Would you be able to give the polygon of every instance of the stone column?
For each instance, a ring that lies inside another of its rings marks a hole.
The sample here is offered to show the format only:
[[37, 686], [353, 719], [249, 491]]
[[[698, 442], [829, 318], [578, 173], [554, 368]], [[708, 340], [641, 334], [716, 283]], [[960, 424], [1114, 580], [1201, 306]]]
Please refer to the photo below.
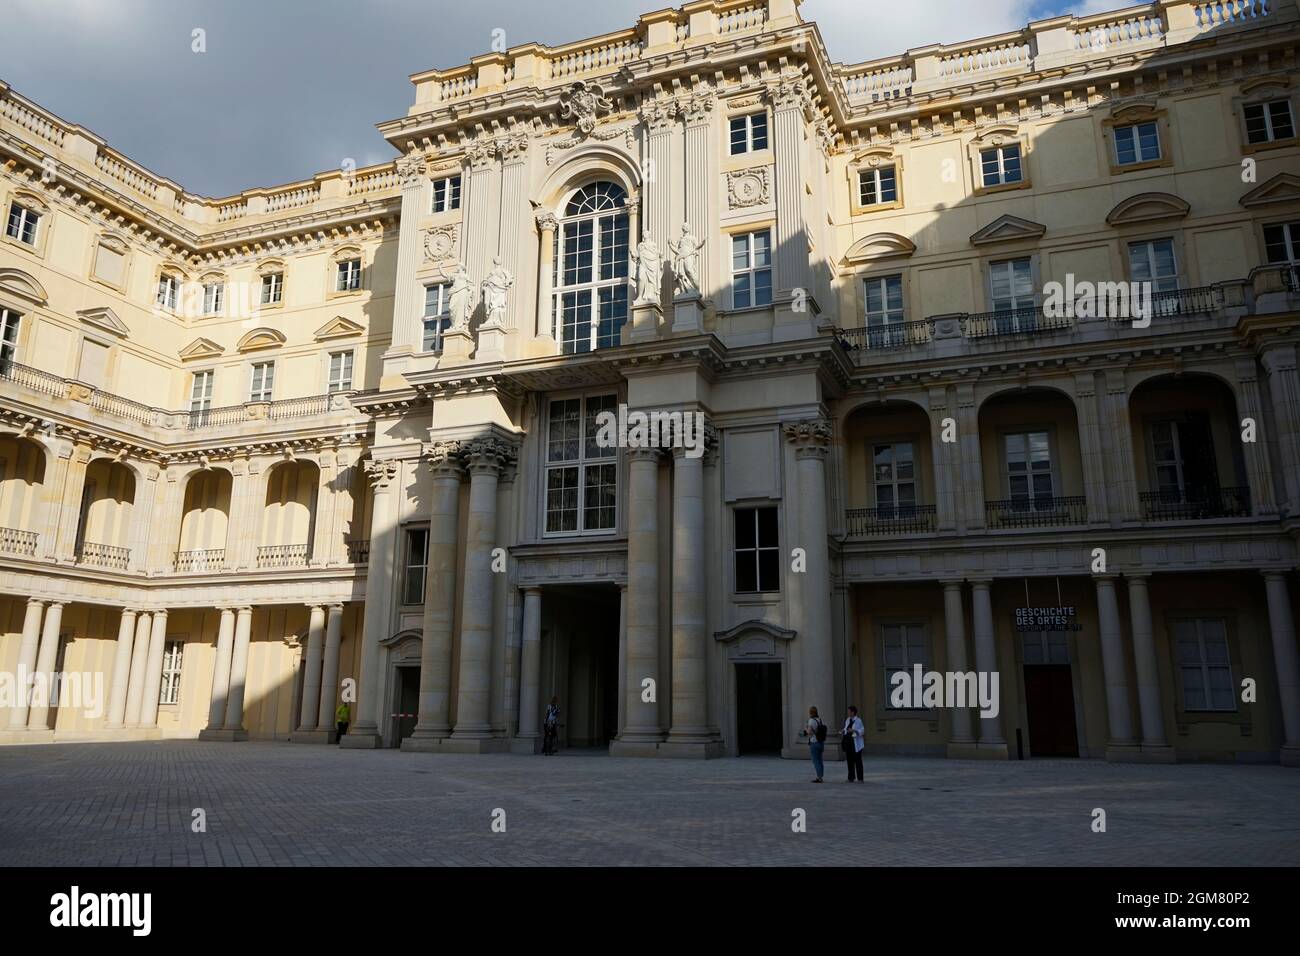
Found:
[[539, 235], [538, 275], [536, 308], [537, 312], [536, 337], [544, 341], [548, 347], [555, 344], [553, 289], [555, 262], [555, 240], [558, 223], [555, 213], [550, 210], [539, 210], [534, 216]]
[[343, 604], [330, 604], [328, 608], [317, 719], [317, 729], [326, 733], [328, 739], [332, 739], [336, 731], [334, 717], [337, 697]]
[[1106, 692], [1109, 733], [1106, 756], [1110, 760], [1131, 758], [1137, 749], [1132, 732], [1128, 682], [1120, 619], [1113, 575], [1095, 575], [1095, 581], [1098, 609], [1099, 635]]
[[[1242, 443], [1244, 460], [1250, 492], [1252, 514], [1257, 515], [1276, 514], [1277, 508], [1273, 473], [1269, 453], [1269, 443], [1257, 375], [1257, 364], [1253, 357], [1239, 359], [1235, 362], [1237, 409], [1240, 420], [1251, 419], [1255, 424], [1255, 441]], [[1241, 421], [1231, 424], [1235, 430], [1243, 427]]]
[[768, 85], [768, 98], [772, 107], [771, 142], [775, 158], [776, 223], [773, 238], [775, 322], [773, 338], [779, 340], [808, 338], [814, 334], [813, 312], [806, 300], [813, 295], [804, 210], [804, 143], [806, 124], [811, 112], [811, 104], [805, 81], [799, 75], [785, 75]]
[[124, 726], [130, 670], [133, 651], [133, 639], [137, 612], [133, 609], [124, 609], [121, 614], [118, 637], [115, 649], [109, 705], [106, 727], [116, 729]]
[[822, 713], [834, 707], [834, 675], [831, 615], [826, 478], [825, 465], [832, 436], [830, 424], [820, 418], [784, 425], [785, 436], [793, 443], [797, 465], [797, 485], [793, 492], [797, 497], [799, 541], [788, 543], [786, 552], [793, 546], [804, 548], [806, 556], [806, 571], [798, 576], [803, 613], [798, 628], [803, 697], [798, 703], [797, 713], [804, 714], [808, 706], [817, 706]]
[[318, 725], [322, 687], [323, 647], [326, 616], [325, 607], [321, 605], [310, 605], [307, 650], [304, 667], [304, 676], [300, 722], [297, 730], [302, 733], [308, 733], [318, 729]]
[[960, 520], [964, 528], [964, 517], [959, 509], [956, 495], [954, 475], [956, 468], [954, 457], [954, 443], [943, 441], [945, 419], [949, 418], [947, 387], [933, 387], [928, 390], [928, 401], [931, 435], [931, 447], [933, 462], [933, 493], [936, 510], [936, 529], [941, 532], [950, 532], [956, 529]]
[[326, 451], [320, 454], [318, 464], [318, 485], [313, 518], [312, 539], [309, 543], [310, 551], [310, 563], [317, 566], [330, 564], [338, 553], [335, 543], [335, 527], [334, 523], [337, 469], [336, 457], [333, 452]]
[[[133, 571], [146, 571], [150, 570], [149, 555], [149, 546], [155, 523], [155, 505], [160, 494], [166, 492], [167, 484], [163, 482], [163, 492], [159, 492], [159, 469], [153, 465], [143, 466], [144, 480], [136, 479], [130, 526], [128, 532], [129, 568]], [[165, 524], [165, 514], [159, 521]]]
[[523, 624], [519, 722], [516, 738], [521, 744], [513, 749], [535, 754], [540, 736], [540, 680], [541, 658], [540, 639], [542, 590], [536, 587], [524, 588]]
[[152, 626], [143, 685], [144, 692], [139, 723], [142, 728], [156, 728], [161, 684], [161, 672], [165, 650], [168, 610], [163, 609], [153, 612]]
[[1300, 513], [1300, 380], [1297, 376], [1297, 349], [1292, 345], [1269, 345], [1262, 351], [1261, 360], [1267, 376], [1273, 407], [1278, 454], [1285, 486], [1285, 510], [1288, 515]]
[[643, 681], [648, 678], [654, 680], [657, 698], [661, 676], [659, 666], [659, 595], [658, 492], [659, 449], [650, 447], [631, 447], [627, 452], [629, 479], [627, 502], [627, 563], [628, 585], [625, 666], [625, 698], [626, 716], [622, 731], [610, 747], [611, 754], [626, 756], [653, 756], [664, 735], [658, 719], [658, 703], [643, 701]]
[[1101, 409], [1102, 443], [1109, 465], [1107, 470], [1109, 486], [1108, 493], [1112, 521], [1132, 523], [1139, 520], [1140, 514], [1131, 423], [1128, 406], [1129, 392], [1124, 369], [1106, 369], [1105, 374], [1105, 399]]
[[1101, 424], [1097, 409], [1095, 372], [1089, 371], [1075, 374], [1075, 404], [1077, 416], [1087, 514], [1089, 524], [1109, 524], [1110, 518], [1107, 490], [1107, 463], [1101, 442]]
[[[498, 253], [503, 265], [518, 279], [524, 270], [519, 250], [520, 240], [527, 227], [527, 218], [530, 208], [527, 185], [527, 155], [529, 136], [520, 126], [497, 138], [496, 149], [502, 163]], [[512, 334], [521, 326], [521, 316], [528, 311], [524, 294], [508, 296], [506, 317], [507, 331]]]
[[223, 730], [234, 735], [234, 739], [245, 739], [247, 735], [243, 725], [244, 705], [251, 634], [252, 607], [243, 606], [236, 609], [236, 619], [230, 671], [230, 685]]
[[499, 166], [496, 160], [498, 147], [494, 139], [481, 135], [466, 145], [466, 156], [469, 167], [463, 198], [463, 208], [465, 264], [469, 274], [480, 283], [491, 269], [491, 261], [497, 250], [500, 230]]
[[71, 441], [57, 440], [51, 443], [53, 454], [51, 458], [53, 466], [47, 473], [48, 488], [41, 487], [43, 504], [40, 542], [42, 556], [49, 560], [58, 560], [63, 556], [60, 550], [63, 506], [66, 494], [68, 478], [73, 466], [73, 458], [76, 447]]
[[77, 446], [73, 452], [65, 474], [60, 503], [56, 509], [57, 533], [57, 542], [56, 560], [69, 562], [73, 560], [79, 523], [87, 469], [90, 463], [91, 451], [90, 446]]
[[1285, 738], [1281, 751], [1281, 762], [1287, 766], [1300, 766], [1300, 665], [1297, 661], [1297, 642], [1287, 578], [1282, 571], [1264, 571], [1271, 635]]
[[427, 182], [425, 157], [416, 150], [398, 159], [397, 171], [401, 187], [401, 227], [398, 239], [394, 292], [391, 345], [385, 357], [405, 356], [419, 350], [422, 336], [422, 291], [415, 277], [420, 262], [421, 238], [417, 225], [421, 218], [428, 214], [427, 201]]
[[43, 629], [36, 662], [36, 672], [39, 676], [33, 690], [28, 718], [28, 730], [49, 731], [49, 713], [54, 684], [54, 670], [57, 662], [62, 614], [64, 602], [53, 601], [48, 604], [44, 616]]
[[370, 548], [365, 601], [358, 702], [352, 715], [353, 721], [341, 743], [343, 747], [375, 748], [381, 744], [380, 725], [382, 703], [380, 699], [383, 677], [380, 671], [383, 658], [379, 642], [388, 636], [394, 593], [398, 514], [394, 483], [400, 469], [398, 461], [366, 460], [364, 468], [373, 490], [371, 515]]
[[450, 740], [459, 744], [458, 748], [474, 752], [491, 749], [490, 696], [494, 576], [492, 569], [492, 551], [496, 544], [497, 476], [510, 451], [506, 443], [496, 438], [479, 438], [466, 444], [466, 457], [470, 480], [469, 507], [466, 530], [464, 589], [461, 626], [456, 723]]
[[[713, 208], [710, 198], [716, 187], [714, 130], [713, 115], [717, 97], [710, 87], [701, 82], [678, 107], [685, 124], [685, 168], [684, 172], [686, 224], [699, 236], [714, 235], [711, 228]], [[710, 267], [715, 254], [707, 249], [698, 258], [699, 286], [702, 297], [709, 298], [712, 290]], [[670, 250], [663, 246], [666, 261], [671, 262]]]
[[627, 606], [628, 586], [626, 581], [619, 584], [618, 679], [617, 693], [618, 693], [617, 732], [620, 736], [626, 726], [627, 712]]
[[[946, 663], [948, 671], [962, 673], [968, 671], [967, 662], [965, 623], [962, 595], [962, 582], [957, 580], [943, 581], [946, 641]], [[951, 709], [951, 736], [948, 748], [949, 756], [973, 749], [974, 739], [972, 734], [971, 713], [969, 707], [956, 707]]]
[[329, 543], [328, 561], [332, 565], [337, 566], [349, 563], [346, 530], [349, 517], [355, 508], [354, 485], [354, 456], [351, 452], [341, 451], [336, 454], [335, 489], [331, 499], [333, 511], [333, 533]]
[[963, 516], [965, 529], [983, 529], [986, 523], [986, 498], [983, 484], [982, 451], [979, 430], [978, 409], [973, 384], [960, 384], [955, 389], [957, 408], [957, 432], [956, 453], [958, 457], [957, 473], [960, 483], [955, 495], [959, 511]]
[[[644, 229], [646, 236], [654, 241], [662, 251], [667, 251], [667, 240], [671, 238], [674, 163], [673, 158], [673, 142], [677, 129], [677, 104], [670, 96], [662, 95], [645, 100], [641, 107], [641, 118], [646, 128], [646, 155], [648, 162], [647, 174], [642, 187], [645, 213]], [[629, 237], [630, 245], [635, 247], [641, 237], [634, 234]]]
[[24, 731], [27, 726], [32, 678], [36, 671], [41, 624], [46, 602], [36, 598], [29, 598], [26, 605], [17, 668], [17, 685], [15, 689], [18, 696], [10, 711], [8, 729], [12, 731]]
[[180, 471], [170, 466], [162, 476], [159, 494], [161, 503], [155, 514], [156, 530], [151, 537], [147, 551], [147, 568], [153, 572], [170, 573], [175, 569], [175, 554], [179, 547], [180, 527], [183, 517], [185, 482], [180, 479]]
[[[973, 637], [977, 672], [990, 675], [999, 672], [999, 696], [1002, 681], [997, 658], [996, 639], [991, 602], [991, 580], [972, 580]], [[1001, 727], [1001, 700], [998, 701], [999, 716], [980, 716], [978, 749], [982, 751], [993, 751], [992, 755], [1006, 759], [1008, 755], [1006, 742]]]
[[1141, 751], [1145, 759], [1173, 762], [1174, 754], [1166, 739], [1160, 681], [1148, 591], [1148, 574], [1125, 573], [1127, 583], [1142, 735]]
[[210, 696], [209, 716], [207, 728], [200, 735], [200, 739], [207, 739], [212, 735], [219, 735], [222, 728], [229, 691], [229, 685], [235, 618], [234, 608], [221, 608], [217, 642], [216, 647], [212, 688]]
[[144, 696], [144, 687], [151, 633], [152, 617], [149, 612], [140, 612], [137, 616], [130, 671], [125, 718], [125, 727], [132, 728], [139, 726]]
[[451, 734], [450, 714], [454, 618], [455, 614], [459, 534], [459, 503], [464, 465], [461, 445], [457, 442], [434, 442], [424, 447], [424, 457], [432, 473], [428, 556], [422, 636], [420, 685], [417, 724], [411, 735], [401, 743], [405, 750], [437, 750], [439, 742]]

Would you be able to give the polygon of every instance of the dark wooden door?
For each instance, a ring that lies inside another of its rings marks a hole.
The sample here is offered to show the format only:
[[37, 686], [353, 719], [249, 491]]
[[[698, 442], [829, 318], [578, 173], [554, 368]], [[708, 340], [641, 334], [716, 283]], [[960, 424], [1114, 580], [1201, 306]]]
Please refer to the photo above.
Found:
[[400, 683], [397, 738], [397, 745], [412, 733], [416, 725], [418, 717], [420, 668], [411, 667], [398, 667], [398, 672]]
[[1024, 677], [1031, 752], [1033, 757], [1052, 756], [1078, 757], [1078, 746], [1071, 669], [1070, 665], [1034, 665], [1024, 667]]
[[737, 699], [738, 751], [742, 755], [779, 753], [782, 747], [781, 676], [780, 663], [745, 663], [736, 665]]

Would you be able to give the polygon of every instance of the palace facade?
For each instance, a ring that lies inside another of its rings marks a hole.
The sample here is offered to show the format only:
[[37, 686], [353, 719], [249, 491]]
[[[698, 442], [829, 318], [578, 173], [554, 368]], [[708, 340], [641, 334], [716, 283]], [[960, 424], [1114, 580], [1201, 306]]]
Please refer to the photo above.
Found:
[[[849, 703], [862, 708], [869, 751], [965, 756], [1300, 762], [1300, 676], [1294, 620], [1300, 525], [1300, 148], [1299, 9], [1295, 0], [1164, 0], [1104, 14], [1036, 21], [1014, 32], [853, 65], [834, 63], [796, 0], [704, 0], [647, 14], [628, 30], [556, 48], [529, 43], [416, 75], [409, 113], [378, 125], [396, 161], [214, 199], [192, 194], [0, 83], [0, 665], [11, 691], [0, 712], [3, 742], [184, 737], [332, 742], [335, 706], [352, 703], [344, 746], [459, 752], [537, 751], [546, 702], [561, 699], [561, 745], [643, 756], [804, 755], [800, 731], [811, 704], [834, 726]], [[891, 677], [917, 671], [997, 673], [997, 713], [892, 700]], [[602, 411], [702, 413], [703, 449], [596, 441]], [[1084, 282], [1148, 292], [1143, 310], [1072, 307]], [[99, 705], [73, 693], [72, 674], [104, 689]], [[64, 674], [58, 701], [25, 689]]]

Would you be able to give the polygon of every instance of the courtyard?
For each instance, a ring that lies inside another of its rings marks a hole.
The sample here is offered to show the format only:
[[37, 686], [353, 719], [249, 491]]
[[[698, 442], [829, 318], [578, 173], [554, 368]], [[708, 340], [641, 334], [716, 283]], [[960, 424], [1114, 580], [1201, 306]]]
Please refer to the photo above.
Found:
[[[1081, 760], [992, 762], [869, 756], [863, 785], [842, 782], [843, 763], [827, 764], [827, 783], [813, 786], [808, 762], [751, 757], [703, 762], [617, 758], [582, 751], [544, 757], [431, 755], [266, 742], [214, 743], [163, 741], [9, 747], [0, 749], [0, 858], [6, 866], [556, 866], [969, 865], [973, 866], [1294, 865], [1300, 862], [1300, 772], [1275, 766], [1114, 764]], [[1095, 808], [1105, 810], [1106, 832], [1093, 832]], [[798, 810], [804, 811], [805, 832], [793, 832]]]

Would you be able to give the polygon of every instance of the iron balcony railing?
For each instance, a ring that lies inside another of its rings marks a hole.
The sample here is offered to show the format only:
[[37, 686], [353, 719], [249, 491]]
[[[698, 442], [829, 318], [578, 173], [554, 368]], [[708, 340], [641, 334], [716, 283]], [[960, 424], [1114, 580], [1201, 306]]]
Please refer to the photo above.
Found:
[[188, 411], [187, 428], [193, 430], [211, 427], [221, 427], [240, 423], [248, 419], [247, 409], [242, 405], [211, 408], [195, 408]]
[[264, 568], [302, 567], [307, 563], [309, 548], [308, 544], [292, 545], [264, 546], [258, 548], [257, 557], [257, 567]]
[[969, 339], [1037, 334], [1071, 328], [1074, 320], [1066, 315], [1047, 315], [1039, 305], [1029, 307], [966, 315], [962, 321], [963, 335]]
[[16, 529], [0, 528], [0, 552], [26, 557], [35, 557], [39, 535], [35, 532]]
[[[1168, 317], [1183, 317], [1205, 315], [1216, 311], [1220, 305], [1220, 294], [1216, 288], [1207, 286], [1151, 293], [1151, 318]], [[1129, 302], [1113, 309], [1114, 303], [1107, 303], [1109, 321], [1117, 325], [1127, 325], [1143, 317], [1130, 314], [1133, 303]]]
[[870, 327], [837, 330], [837, 334], [843, 347], [849, 352], [864, 350], [874, 351], [907, 348], [932, 341], [931, 324], [927, 319], [918, 321], [902, 322]]
[[934, 532], [936, 524], [936, 508], [932, 505], [883, 505], [864, 509], [851, 509], [846, 512], [847, 532], [852, 537]]
[[329, 411], [331, 403], [331, 394], [312, 396], [272, 401], [268, 410], [268, 418], [272, 420], [283, 420], [322, 414]]
[[1191, 520], [1249, 516], [1251, 512], [1250, 488], [1242, 486], [1182, 489], [1175, 488], [1140, 493], [1140, 500], [1146, 520]]
[[91, 542], [82, 542], [75, 556], [78, 562], [114, 570], [128, 570], [131, 552], [129, 548], [119, 547]]
[[366, 538], [346, 541], [348, 561], [353, 564], [367, 564], [368, 562], [370, 547], [370, 541]]
[[225, 564], [225, 549], [208, 549], [204, 550], [191, 550], [179, 551], [175, 553], [174, 565], [176, 572], [203, 572], [224, 570]]
[[50, 373], [9, 360], [0, 360], [0, 380], [10, 381], [29, 389], [53, 397], [63, 397], [66, 391], [66, 380]]
[[1058, 497], [1015, 497], [1008, 499], [986, 501], [986, 524], [989, 529], [1073, 526], [1085, 524], [1087, 519], [1086, 500], [1084, 496]]

